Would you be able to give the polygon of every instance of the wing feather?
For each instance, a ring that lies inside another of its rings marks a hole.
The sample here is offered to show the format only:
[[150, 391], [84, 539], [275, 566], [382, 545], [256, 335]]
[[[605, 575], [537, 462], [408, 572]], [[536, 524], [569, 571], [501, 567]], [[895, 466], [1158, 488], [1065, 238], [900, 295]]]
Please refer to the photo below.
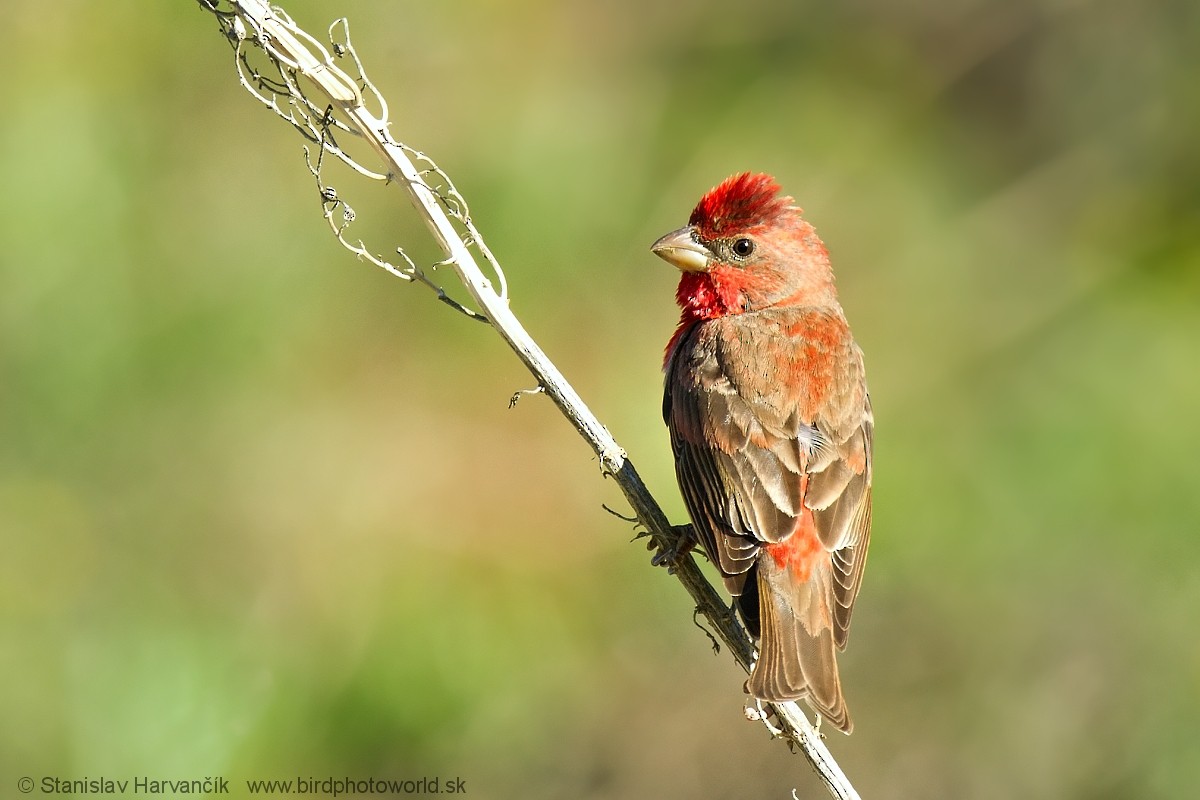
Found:
[[[804, 413], [805, 386], [783, 380], [796, 375], [789, 360], [800, 343], [788, 335], [802, 309], [779, 309], [769, 312], [739, 315], [692, 326], [681, 335], [668, 360], [663, 416], [670, 430], [680, 486], [703, 547], [735, 590], [763, 544], [783, 541], [795, 531], [803, 505], [812, 510], [818, 534], [835, 559], [835, 595], [846, 611], [837, 617], [849, 623], [849, 610], [860, 586], [869, 520], [872, 417], [869, 402], [861, 386], [861, 352], [847, 337], [845, 355], [853, 368], [842, 382], [849, 387], [829, 392], [830, 402], [813, 413]], [[767, 377], [770, 393], [744, 391], [745, 385]], [[743, 369], [746, 363], [757, 364], [761, 373], [748, 376]]]
[[[812, 309], [784, 308], [719, 318], [695, 325], [679, 334], [667, 362], [663, 411], [670, 432], [680, 487], [700, 542], [721, 573], [751, 632], [760, 637], [760, 655], [749, 682], [750, 691], [762, 699], [805, 698], [843, 731], [852, 728], [840, 688], [834, 649], [845, 648], [853, 608], [861, 585], [869, 541], [873, 418], [863, 376], [862, 357], [841, 316]], [[828, 559], [809, 560], [795, 575], [787, 565], [788, 553], [818, 554], [823, 547]], [[819, 543], [813, 552], [809, 538], [791, 549], [785, 543], [803, 529]], [[764, 558], [764, 547], [784, 546]]]

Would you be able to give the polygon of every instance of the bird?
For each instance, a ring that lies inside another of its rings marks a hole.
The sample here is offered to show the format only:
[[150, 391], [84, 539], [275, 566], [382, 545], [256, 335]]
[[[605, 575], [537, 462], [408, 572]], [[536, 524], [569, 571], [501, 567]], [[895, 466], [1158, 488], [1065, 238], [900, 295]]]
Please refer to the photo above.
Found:
[[846, 648], [852, 613], [862, 584], [871, 528], [873, 416], [862, 351], [855, 341], [837, 295], [827, 249], [802, 211], [769, 174], [734, 174], [702, 196], [684, 226], [659, 238], [650, 250], [682, 272], [675, 297], [682, 313], [665, 351], [662, 417], [668, 427], [679, 487], [692, 524], [693, 538], [718, 570], [747, 631], [757, 642], [758, 653], [745, 688], [758, 701], [780, 702], [801, 699], [846, 735], [854, 729], [842, 691], [836, 653]]

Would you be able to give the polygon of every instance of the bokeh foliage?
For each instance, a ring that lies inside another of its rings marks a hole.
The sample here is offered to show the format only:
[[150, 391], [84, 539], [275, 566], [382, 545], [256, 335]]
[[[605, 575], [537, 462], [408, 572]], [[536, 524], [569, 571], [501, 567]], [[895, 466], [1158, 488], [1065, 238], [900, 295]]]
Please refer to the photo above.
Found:
[[[1197, 452], [1200, 447], [1200, 76], [1194, 51], [1200, 7], [1188, 0], [1112, 0], [796, 3], [471, 2], [451, 4], [294, 1], [286, 8], [312, 31], [345, 14], [372, 75], [392, 102], [396, 135], [433, 155], [454, 177], [509, 275], [514, 309], [623, 444], [675, 519], [683, 519], [658, 410], [661, 350], [673, 326], [673, 274], [646, 251], [712, 183], [743, 168], [775, 173], [831, 247], [849, 317], [866, 352], [877, 419], [876, 540], [843, 676], [858, 732], [830, 743], [865, 798], [1176, 798], [1200, 784], [1200, 677]], [[600, 505], [623, 506], [587, 451], [544, 398], [506, 399], [531, 381], [492, 333], [341, 251], [325, 232], [297, 137], [242, 94], [213, 21], [190, 2], [17, 2], [5, 7], [0, 282], [0, 763], [6, 788], [19, 776], [464, 776], [472, 797], [687, 797], [820, 796], [803, 762], [740, 719], [740, 674], [691, 624], [686, 598]], [[397, 192], [362, 186], [361, 235], [432, 260], [434, 249]]]

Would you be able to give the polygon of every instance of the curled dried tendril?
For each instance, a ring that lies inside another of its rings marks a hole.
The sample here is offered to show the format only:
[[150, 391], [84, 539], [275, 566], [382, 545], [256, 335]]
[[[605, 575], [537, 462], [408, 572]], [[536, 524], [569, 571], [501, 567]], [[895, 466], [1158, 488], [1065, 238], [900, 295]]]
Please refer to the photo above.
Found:
[[[308, 143], [303, 147], [306, 165], [316, 181], [324, 218], [340, 244], [360, 258], [404, 280], [422, 284], [432, 289], [439, 300], [472, 319], [487, 322], [487, 316], [452, 298], [428, 273], [453, 261], [441, 261], [422, 269], [400, 246], [393, 249], [398, 258], [386, 257], [346, 233], [358, 215], [324, 177], [327, 154], [362, 177], [386, 183], [395, 180], [395, 174], [378, 172], [360, 163], [339, 144], [340, 137], [360, 135], [333, 104], [316, 102], [304, 88], [308, 83], [325, 77], [346, 101], [349, 111], [361, 107], [382, 123], [377, 133], [392, 145], [402, 148], [418, 169], [418, 177], [456, 227], [464, 246], [477, 252], [493, 271], [495, 292], [507, 300], [507, 278], [471, 219], [469, 206], [448, 175], [426, 154], [393, 139], [388, 132], [389, 105], [368, 77], [351, 39], [347, 19], [338, 19], [329, 28], [329, 49], [301, 29], [281, 8], [272, 7], [273, 20], [302, 45], [307, 58], [290, 57], [263, 27], [217, 0], [198, 0], [218, 21], [233, 50], [239, 82], [249, 94], [298, 132]], [[352, 78], [334, 60], [351, 63]]]

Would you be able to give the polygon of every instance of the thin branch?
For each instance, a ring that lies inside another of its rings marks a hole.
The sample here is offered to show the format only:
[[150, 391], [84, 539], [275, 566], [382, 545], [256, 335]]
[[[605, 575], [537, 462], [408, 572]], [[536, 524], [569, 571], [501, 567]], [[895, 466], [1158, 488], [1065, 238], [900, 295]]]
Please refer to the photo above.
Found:
[[[201, 6], [215, 15], [234, 50], [239, 80], [252, 95], [321, 150], [314, 161], [306, 147], [307, 164], [318, 184], [324, 216], [338, 240], [353, 253], [405, 280], [421, 282], [434, 289], [439, 298], [469, 316], [489, 322], [537, 379], [537, 391], [547, 394], [598, 455], [602, 472], [614, 478], [633, 510], [636, 520], [676, 577], [687, 590], [713, 633], [748, 673], [756, 656], [749, 636], [687, 551], [680, 553], [682, 541], [623, 450], [527, 332], [509, 308], [505, 275], [471, 219], [468, 205], [449, 178], [429, 157], [391, 138], [387, 103], [365, 74], [363, 64], [350, 41], [348, 22], [340, 20], [330, 27], [332, 53], [293, 22], [283, 10], [259, 0], [198, 0]], [[344, 234], [356, 215], [332, 187], [321, 181], [325, 152], [366, 178], [396, 182], [403, 187], [446, 257], [430, 267], [452, 268], [478, 312], [454, 300], [399, 248], [402, 265], [393, 264]], [[834, 798], [854, 800], [858, 795], [797, 703], [754, 704], [746, 715], [763, 723], [771, 734], [800, 748]], [[336, 144], [334, 134], [356, 137], [371, 148], [387, 170], [383, 174], [363, 166]], [[264, 74], [252, 66], [250, 48], [260, 48], [270, 70]], [[333, 60], [348, 55], [357, 78], [350, 77]], [[319, 103], [306, 93], [314, 89], [322, 95]], [[478, 266], [481, 260], [493, 277]]]

